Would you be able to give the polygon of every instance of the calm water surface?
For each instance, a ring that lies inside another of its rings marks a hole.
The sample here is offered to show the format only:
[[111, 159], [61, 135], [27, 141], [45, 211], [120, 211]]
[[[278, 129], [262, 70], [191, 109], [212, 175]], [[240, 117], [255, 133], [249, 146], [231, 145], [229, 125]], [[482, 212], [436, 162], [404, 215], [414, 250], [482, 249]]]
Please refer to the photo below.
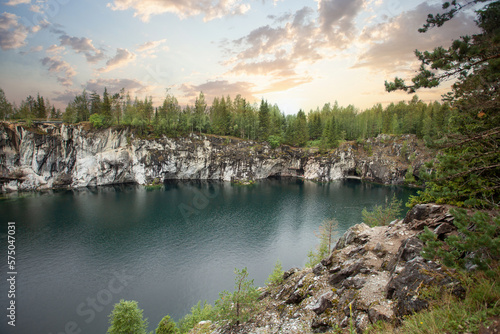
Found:
[[8, 286], [5, 278], [8, 271], [6, 257], [1, 262], [2, 279], [0, 285], [2, 317], [0, 333], [83, 333], [106, 333], [108, 326], [108, 317], [115, 303], [121, 299], [136, 300], [149, 321], [150, 330], [154, 330], [163, 316], [170, 314], [176, 321], [201, 299], [212, 303], [223, 289], [232, 291], [234, 283], [234, 268], [247, 267], [256, 285], [263, 285], [278, 258], [285, 269], [303, 266], [307, 260], [307, 252], [318, 244], [314, 232], [324, 219], [335, 217], [339, 222], [339, 235], [352, 225], [361, 222], [361, 208], [384, 203], [394, 193], [405, 201], [414, 190], [381, 186], [353, 181], [341, 181], [323, 184], [299, 180], [265, 180], [250, 186], [238, 186], [222, 182], [171, 182], [162, 189], [148, 191], [139, 186], [121, 186], [32, 194], [0, 200], [2, 252], [7, 253], [7, 221], [16, 222], [16, 328], [8, 327], [6, 316]]

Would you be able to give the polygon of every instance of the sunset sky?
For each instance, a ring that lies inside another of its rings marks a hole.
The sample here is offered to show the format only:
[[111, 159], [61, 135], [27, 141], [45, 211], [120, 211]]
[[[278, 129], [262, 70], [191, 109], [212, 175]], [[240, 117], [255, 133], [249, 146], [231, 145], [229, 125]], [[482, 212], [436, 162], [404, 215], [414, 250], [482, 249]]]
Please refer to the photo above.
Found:
[[[4, 90], [9, 101], [18, 104], [28, 96], [39, 93], [61, 109], [84, 89], [102, 94], [105, 86], [111, 94], [123, 88], [133, 96], [152, 96], [157, 106], [167, 90], [176, 96], [181, 104], [191, 104], [202, 90], [210, 104], [214, 96], [241, 95], [253, 102], [264, 98], [287, 113], [295, 113], [300, 109], [308, 111], [329, 102], [337, 102], [342, 106], [353, 105], [363, 110], [375, 104], [411, 99], [406, 93], [385, 93], [383, 80], [392, 80], [395, 76], [410, 77], [418, 67], [413, 53], [415, 49], [428, 50], [440, 45], [448, 46], [453, 38], [477, 32], [471, 12], [461, 14], [441, 28], [435, 28], [424, 34], [417, 33], [428, 13], [440, 12], [442, 1], [348, 0], [139, 0], [0, 0], [0, 87]], [[446, 91], [445, 87], [418, 93], [419, 97], [426, 102], [438, 99]]]

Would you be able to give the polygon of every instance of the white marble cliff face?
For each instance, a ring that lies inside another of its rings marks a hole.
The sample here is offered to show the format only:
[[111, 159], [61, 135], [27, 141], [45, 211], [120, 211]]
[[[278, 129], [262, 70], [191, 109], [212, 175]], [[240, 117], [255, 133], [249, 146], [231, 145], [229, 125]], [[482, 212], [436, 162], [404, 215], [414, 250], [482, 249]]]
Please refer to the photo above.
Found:
[[[387, 144], [387, 140], [374, 141], [370, 145], [382, 147], [376, 154], [368, 155], [354, 143], [345, 143], [339, 148], [327, 154], [320, 155], [304, 149], [297, 149], [284, 146], [273, 150], [265, 143], [193, 134], [184, 138], [140, 139], [127, 129], [86, 130], [80, 125], [39, 125], [35, 132], [18, 125], [2, 124], [0, 128], [0, 190], [4, 192], [48, 189], [66, 187], [71, 188], [126, 183], [148, 184], [154, 180], [181, 179], [244, 180], [262, 179], [275, 175], [300, 175], [307, 179], [326, 181], [341, 179], [349, 175], [354, 175], [381, 183], [402, 185], [408, 164], [395, 163], [401, 150], [400, 143]], [[418, 158], [412, 164], [422, 163]]]

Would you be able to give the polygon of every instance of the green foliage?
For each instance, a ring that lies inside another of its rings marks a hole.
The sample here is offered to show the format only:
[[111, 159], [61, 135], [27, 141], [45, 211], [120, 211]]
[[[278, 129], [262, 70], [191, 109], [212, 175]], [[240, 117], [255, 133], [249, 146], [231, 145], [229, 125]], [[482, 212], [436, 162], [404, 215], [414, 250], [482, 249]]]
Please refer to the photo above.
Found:
[[267, 140], [268, 142], [271, 146], [271, 148], [275, 149], [281, 145], [281, 140], [282, 140], [280, 136], [272, 135], [270, 136], [269, 136]]
[[175, 322], [171, 319], [169, 315], [163, 317], [155, 331], [155, 334], [178, 334], [179, 330], [176, 326]]
[[105, 126], [105, 118], [103, 115], [97, 114], [92, 114], [89, 119], [89, 120], [93, 126], [93, 127], [98, 129], [104, 126]]
[[256, 310], [257, 300], [259, 294], [253, 283], [253, 280], [248, 280], [248, 273], [246, 268], [241, 270], [235, 269], [236, 278], [235, 279], [235, 290], [231, 293], [227, 291], [224, 291], [219, 294], [220, 298], [215, 303], [215, 307], [217, 310], [218, 320], [226, 321], [231, 325], [237, 325], [250, 319]]
[[405, 162], [408, 158], [408, 142], [405, 140], [403, 143], [401, 150], [401, 156]]
[[[441, 291], [437, 295], [435, 300], [431, 302], [431, 307], [427, 310], [419, 312], [405, 318], [399, 330], [402, 333], [429, 334], [440, 333], [478, 333], [481, 326], [487, 327], [490, 317], [497, 317], [500, 313], [500, 286], [497, 279], [490, 279], [480, 276], [474, 278], [466, 276], [462, 278], [462, 284], [466, 290], [465, 299], [459, 300], [450, 293]], [[386, 333], [391, 332], [386, 329], [378, 333]], [[497, 268], [496, 273], [496, 278], [500, 273]], [[368, 333], [375, 333], [371, 331]]]
[[384, 206], [375, 205], [372, 211], [368, 211], [365, 207], [362, 211], [363, 222], [372, 227], [377, 226], [384, 226], [388, 224], [399, 217], [402, 210], [402, 200], [398, 200], [394, 193], [392, 200]]
[[277, 260], [273, 271], [270, 275], [266, 281], [266, 284], [271, 286], [275, 285], [279, 285], [283, 280], [283, 273], [282, 265], [280, 260]]
[[213, 306], [204, 301], [203, 304], [200, 300], [196, 305], [191, 308], [191, 313], [186, 315], [181, 319], [179, 320], [178, 325], [179, 329], [182, 334], [187, 333], [197, 324], [201, 321], [211, 320], [209, 321], [215, 320], [216, 316], [216, 311]]
[[409, 166], [405, 175], [405, 184], [409, 185], [412, 184], [416, 184], [417, 181], [416, 180], [413, 174], [414, 171], [412, 166]]
[[31, 117], [28, 117], [25, 119], [26, 125], [29, 129], [30, 128], [33, 126], [33, 121]]
[[51, 118], [62, 118], [64, 122], [73, 123], [88, 121], [91, 117], [96, 126], [103, 127], [115, 125], [128, 125], [141, 137], [160, 136], [176, 137], [185, 136], [194, 132], [222, 135], [229, 135], [251, 140], [267, 140], [274, 148], [281, 144], [304, 147], [311, 139], [323, 152], [337, 147], [341, 141], [361, 139], [376, 136], [381, 133], [404, 134], [409, 133], [424, 136], [430, 143], [442, 137], [446, 130], [445, 124], [449, 121], [449, 106], [436, 103], [424, 104], [415, 97], [412, 101], [389, 105], [384, 109], [380, 104], [361, 112], [351, 105], [344, 107], [329, 103], [308, 113], [300, 110], [294, 115], [284, 115], [277, 105], [271, 105], [263, 99], [259, 105], [249, 103], [238, 94], [233, 100], [230, 96], [215, 97], [210, 107], [201, 91], [193, 106], [189, 105], [182, 108], [175, 97], [167, 92], [162, 104], [155, 111], [151, 96], [142, 100], [132, 98], [122, 88], [119, 93], [111, 94], [105, 89], [102, 96], [95, 92], [87, 93], [85, 90], [71, 101], [62, 115], [41, 96], [35, 98], [30, 96], [22, 102], [20, 108], [14, 108], [5, 100], [3, 104], [2, 96], [0, 91], [0, 113], [4, 104], [7, 111], [3, 112], [13, 118], [21, 119], [32, 118], [49, 113]]
[[[426, 189], [418, 199], [422, 202], [434, 202], [480, 208], [498, 207], [500, 195], [500, 157], [498, 153], [500, 140], [500, 101], [497, 97], [500, 80], [500, 2], [488, 0], [474, 0], [462, 5], [454, 1], [444, 3], [443, 8], [448, 10], [443, 14], [430, 15], [421, 32], [425, 32], [431, 27], [440, 26], [454, 17], [456, 13], [471, 4], [488, 3], [476, 11], [477, 23], [480, 33], [472, 36], [463, 36], [453, 42], [449, 48], [437, 47], [431, 52], [416, 51], [416, 55], [421, 64], [418, 74], [412, 79], [412, 85], [406, 85], [403, 79], [397, 78], [391, 83], [386, 83], [387, 91], [402, 90], [412, 93], [421, 88], [436, 87], [442, 82], [452, 78], [457, 78], [452, 90], [444, 98], [453, 106], [447, 124], [447, 136], [439, 143], [443, 153], [435, 160], [435, 168], [430, 175], [424, 175]], [[427, 143], [432, 143], [437, 129], [429, 128], [423, 132]], [[433, 123], [426, 116], [423, 123], [428, 125]], [[442, 123], [442, 117], [438, 114], [436, 118]]]
[[477, 212], [471, 216], [463, 209], [455, 209], [451, 211], [455, 218], [454, 223], [458, 230], [459, 234], [447, 237], [444, 241], [438, 240], [436, 235], [427, 228], [420, 237], [425, 244], [422, 255], [427, 259], [440, 259], [447, 267], [465, 268], [467, 264], [472, 265], [476, 265], [478, 269], [491, 274], [490, 264], [492, 260], [498, 260], [500, 256], [500, 218], [496, 217], [492, 219], [484, 212]]
[[316, 237], [320, 239], [320, 242], [315, 252], [311, 250], [308, 253], [308, 260], [305, 266], [312, 268], [317, 264], [323, 259], [329, 256], [332, 250], [333, 243], [338, 230], [338, 222], [335, 218], [331, 218], [333, 219], [322, 221], [324, 222], [320, 225], [318, 233], [315, 232]]
[[115, 304], [114, 308], [112, 312], [109, 316], [110, 327], [108, 329], [107, 334], [121, 334], [125, 333], [142, 334], [146, 334], [148, 324], [147, 319], [143, 320], [143, 310], [139, 309], [136, 301], [126, 301], [122, 299], [119, 303]]
[[13, 111], [12, 104], [7, 101], [5, 94], [5, 92], [0, 87], [0, 119], [4, 120], [10, 118], [12, 114]]
[[259, 124], [259, 139], [264, 140], [265, 140], [269, 137], [270, 133], [270, 113], [269, 106], [268, 102], [262, 99], [258, 114]]

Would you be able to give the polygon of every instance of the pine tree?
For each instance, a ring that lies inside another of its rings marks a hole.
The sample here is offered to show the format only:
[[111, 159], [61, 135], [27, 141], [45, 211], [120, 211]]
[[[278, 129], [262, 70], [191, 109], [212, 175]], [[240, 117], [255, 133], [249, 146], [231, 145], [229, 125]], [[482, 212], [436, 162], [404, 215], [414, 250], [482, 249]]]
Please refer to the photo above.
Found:
[[270, 112], [268, 103], [262, 99], [260, 107], [258, 117], [259, 115], [259, 139], [262, 140], [267, 140], [270, 134]]
[[236, 278], [235, 279], [235, 289], [233, 293], [231, 293], [224, 291], [220, 293], [220, 298], [215, 303], [218, 312], [219, 320], [227, 320], [231, 324], [239, 325], [240, 323], [248, 320], [254, 313], [259, 293], [253, 283], [253, 280], [249, 280], [247, 268], [241, 270], [235, 269]]
[[414, 52], [421, 63], [418, 74], [412, 80], [412, 84], [408, 85], [401, 78], [395, 78], [394, 82], [386, 82], [386, 91], [403, 90], [411, 93], [421, 88], [430, 88], [438, 86], [441, 82], [456, 77], [452, 91], [447, 94], [445, 100], [451, 104], [453, 111], [446, 141], [441, 145], [443, 153], [432, 166], [433, 174], [426, 175], [427, 187], [416, 201], [446, 203], [462, 206], [485, 207], [498, 207], [500, 198], [500, 143], [500, 23], [500, 1], [474, 0], [462, 5], [454, 1], [444, 3], [445, 13], [434, 15], [430, 14], [426, 23], [420, 31], [424, 32], [433, 27], [440, 27], [470, 4], [487, 3], [483, 8], [477, 11], [477, 24], [482, 32], [472, 36], [463, 36], [453, 42], [449, 48], [437, 47], [431, 52]]
[[108, 120], [110, 120], [112, 115], [111, 112], [112, 107], [111, 103], [111, 99], [107, 91], [107, 88], [105, 87], [103, 95], [103, 99], [101, 109], [101, 114]]

